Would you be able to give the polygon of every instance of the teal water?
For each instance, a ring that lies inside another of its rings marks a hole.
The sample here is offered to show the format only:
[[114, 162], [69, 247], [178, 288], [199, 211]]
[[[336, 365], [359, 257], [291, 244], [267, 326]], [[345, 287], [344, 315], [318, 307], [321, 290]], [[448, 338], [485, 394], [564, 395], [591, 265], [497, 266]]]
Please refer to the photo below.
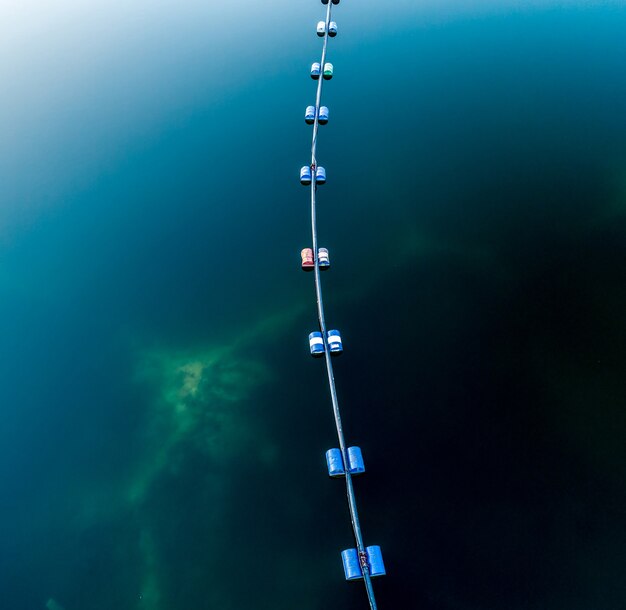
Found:
[[[308, 198], [296, 175], [309, 156], [310, 130], [301, 119], [315, 89], [307, 74], [321, 47], [313, 29], [323, 10], [317, 1], [230, 4], [97, 2], [85, 10], [68, 1], [49, 8], [32, 0], [8, 11], [0, 28], [0, 130], [0, 334], [2, 338], [0, 456], [0, 591], [3, 608], [85, 610], [293, 609], [364, 608], [363, 587], [343, 581], [339, 552], [352, 542], [343, 488], [326, 477], [323, 452], [336, 443], [322, 367], [307, 356], [307, 335], [316, 325], [312, 279], [299, 271], [299, 250], [310, 243]], [[329, 44], [336, 75], [324, 92], [332, 120], [320, 133], [319, 157], [330, 178], [319, 194], [321, 243], [330, 249], [334, 269], [324, 276], [328, 323], [342, 331], [346, 352], [335, 367], [348, 441], [362, 446], [369, 472], [356, 486], [367, 544], [382, 545], [389, 575], [375, 582], [381, 607], [438, 610], [619, 610], [626, 605], [622, 573], [625, 559], [626, 293], [626, 99], [625, 6], [617, 2], [345, 2], [335, 12], [341, 33]]]

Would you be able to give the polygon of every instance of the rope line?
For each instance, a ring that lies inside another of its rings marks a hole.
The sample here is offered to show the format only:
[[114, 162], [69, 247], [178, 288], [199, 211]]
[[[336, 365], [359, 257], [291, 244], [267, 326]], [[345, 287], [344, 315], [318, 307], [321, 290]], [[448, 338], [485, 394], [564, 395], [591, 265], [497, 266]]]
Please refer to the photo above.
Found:
[[314, 275], [319, 327], [323, 340], [327, 375], [339, 446], [345, 467], [346, 494], [357, 551], [359, 555], [363, 577], [369, 604], [371, 610], [377, 610], [376, 602], [369, 568], [366, 562], [361, 559], [365, 556], [365, 548], [358, 513], [351, 471], [347, 466], [349, 462], [336, 389], [330, 350], [327, 335], [319, 264], [316, 203], [316, 193], [317, 189], [316, 178], [317, 161], [316, 157], [319, 126], [319, 116], [324, 78], [323, 73], [326, 61], [329, 32], [333, 2], [329, 0], [326, 13], [325, 30], [320, 66], [321, 72], [318, 80], [311, 150], [311, 217], [312, 239], [314, 262]]

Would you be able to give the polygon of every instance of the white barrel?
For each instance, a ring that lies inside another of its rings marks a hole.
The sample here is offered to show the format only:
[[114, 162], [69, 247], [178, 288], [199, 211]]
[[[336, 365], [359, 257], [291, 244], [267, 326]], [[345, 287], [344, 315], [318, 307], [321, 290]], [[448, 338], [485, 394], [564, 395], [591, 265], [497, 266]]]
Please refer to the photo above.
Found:
[[342, 339], [338, 330], [329, 330], [327, 333], [327, 340], [329, 348], [331, 355], [335, 356], [339, 355], [343, 352], [343, 348]]
[[325, 248], [318, 248], [318, 263], [321, 270], [325, 270], [329, 268], [330, 264], [329, 257], [329, 251]]
[[320, 357], [324, 355], [325, 351], [324, 347], [324, 343], [321, 332], [316, 331], [309, 334], [310, 352], [313, 357]]
[[312, 174], [310, 166], [303, 166], [300, 171], [300, 181], [302, 185], [310, 185], [312, 181]]

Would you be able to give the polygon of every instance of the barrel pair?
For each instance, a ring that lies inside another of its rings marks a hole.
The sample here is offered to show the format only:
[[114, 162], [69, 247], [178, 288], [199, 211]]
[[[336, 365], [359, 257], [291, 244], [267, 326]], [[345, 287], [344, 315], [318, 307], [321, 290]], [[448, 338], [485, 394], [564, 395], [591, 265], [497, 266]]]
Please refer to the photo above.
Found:
[[[301, 251], [302, 265], [302, 269], [307, 272], [313, 270], [315, 266], [313, 252], [312, 248], [306, 248]], [[318, 248], [318, 264], [321, 271], [328, 270], [330, 266], [329, 255], [327, 248]]]
[[315, 167], [314, 173], [312, 167], [310, 166], [303, 166], [300, 171], [300, 180], [301, 184], [307, 186], [311, 184], [313, 176], [313, 173], [315, 176], [315, 183], [318, 185], [322, 185], [326, 183], [327, 176], [325, 168], [320, 166]]
[[322, 67], [320, 62], [314, 62], [311, 67], [310, 75], [313, 80], [318, 80], [321, 74], [326, 81], [332, 79], [334, 72], [334, 67], [332, 63], [328, 62], [325, 62], [323, 72]]
[[[345, 476], [346, 470], [341, 450], [337, 448], [333, 448], [326, 451], [326, 460], [329, 476], [335, 478]], [[360, 447], [354, 446], [347, 449], [347, 471], [352, 475], [357, 475], [365, 472], [364, 461]]]
[[[331, 356], [339, 356], [343, 351], [343, 346], [341, 337], [339, 331], [335, 330], [329, 330], [326, 334], [326, 338]], [[309, 339], [311, 355], [316, 358], [323, 356], [325, 352], [323, 335], [320, 331], [310, 332]]]
[[321, 106], [317, 114], [315, 106], [307, 106], [305, 113], [305, 122], [310, 125], [314, 124], [317, 115], [319, 125], [324, 125], [328, 123], [329, 117], [329, 109], [325, 106]]
[[328, 31], [326, 28], [326, 21], [319, 21], [317, 25], [317, 33], [319, 37], [324, 37], [327, 32], [329, 37], [335, 37], [337, 34], [337, 25], [335, 21], [330, 21], [328, 25]]
[[366, 547], [364, 552], [360, 555], [356, 548], [346, 549], [341, 553], [345, 576], [346, 580], [355, 580], [363, 578], [363, 567], [367, 566], [370, 577], [382, 576], [386, 574], [381, 551], [380, 546], [374, 545]]

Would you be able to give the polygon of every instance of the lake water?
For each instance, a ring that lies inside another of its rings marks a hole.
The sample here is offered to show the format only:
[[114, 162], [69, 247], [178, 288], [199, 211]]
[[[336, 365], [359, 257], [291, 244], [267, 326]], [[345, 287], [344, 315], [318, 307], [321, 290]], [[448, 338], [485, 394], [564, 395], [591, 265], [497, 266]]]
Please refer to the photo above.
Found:
[[[316, 91], [307, 71], [322, 47], [314, 31], [324, 7], [313, 0], [206, 2], [92, 2], [27, 0], [7, 10], [0, 27], [0, 333], [2, 344], [0, 374], [0, 605], [11, 610], [312, 610], [366, 608], [363, 586], [344, 582], [339, 552], [353, 544], [342, 482], [327, 479], [323, 452], [337, 444], [323, 366], [308, 356], [307, 334], [317, 328], [312, 277], [299, 271], [299, 249], [310, 245], [308, 191], [298, 184], [298, 171], [309, 159], [310, 133], [302, 118]], [[324, 278], [327, 321], [343, 335], [345, 352], [335, 371], [348, 442], [362, 447], [369, 473], [355, 483], [366, 544], [381, 544], [389, 575], [374, 582], [381, 610], [618, 610], [626, 607], [623, 573], [626, 557], [626, 45], [626, 5], [621, 2], [344, 1], [333, 11], [341, 31], [328, 47], [336, 74], [323, 93], [332, 118], [320, 131], [318, 158], [329, 174], [319, 193], [320, 245], [329, 247], [333, 268]]]

